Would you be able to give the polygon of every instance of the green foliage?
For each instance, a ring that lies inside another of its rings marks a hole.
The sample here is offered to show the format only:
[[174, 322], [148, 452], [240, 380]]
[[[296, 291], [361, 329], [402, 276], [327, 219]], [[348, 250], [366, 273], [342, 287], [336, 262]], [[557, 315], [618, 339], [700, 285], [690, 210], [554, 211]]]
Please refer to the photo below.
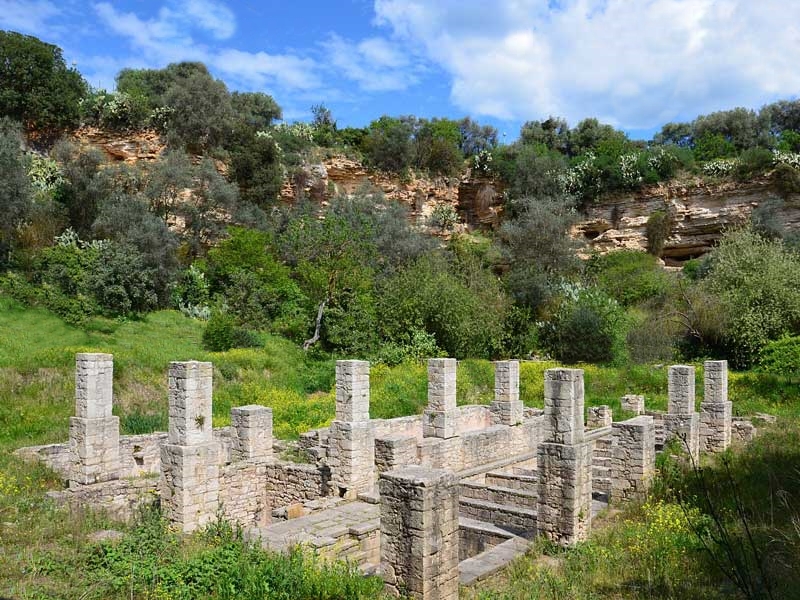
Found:
[[668, 209], [654, 211], [648, 218], [645, 233], [647, 240], [647, 252], [654, 256], [659, 256], [663, 250], [665, 243], [671, 233], [673, 225], [673, 218]]
[[760, 366], [765, 372], [785, 376], [797, 376], [800, 372], [800, 336], [786, 336], [779, 339], [767, 343], [761, 352], [760, 361]]
[[167, 138], [172, 146], [188, 149], [193, 152], [203, 152], [222, 145], [230, 130], [233, 113], [230, 95], [223, 81], [213, 79], [207, 72], [198, 71], [184, 78], [178, 78], [167, 90], [164, 96], [164, 102], [172, 111], [167, 123]]
[[448, 204], [437, 204], [431, 212], [429, 219], [429, 224], [440, 229], [441, 233], [445, 233], [452, 230], [458, 222], [458, 213], [452, 205]]
[[191, 202], [182, 202], [176, 209], [177, 214], [183, 218], [185, 225], [184, 238], [187, 242], [190, 255], [199, 256], [224, 233], [226, 225], [226, 214], [234, 213], [238, 204], [238, 191], [236, 185], [228, 182], [217, 170], [214, 161], [209, 158], [204, 158], [194, 172], [193, 198]]
[[468, 157], [477, 155], [483, 152], [490, 152], [498, 145], [498, 133], [497, 129], [489, 125], [481, 125], [469, 117], [464, 117], [458, 124], [459, 131], [460, 135], [459, 148], [463, 156]]
[[6, 116], [23, 123], [26, 129], [35, 130], [41, 135], [51, 139], [63, 131], [76, 127], [79, 122], [79, 102], [86, 92], [86, 83], [76, 69], [66, 67], [61, 49], [36, 38], [11, 31], [0, 31], [0, 116]]
[[460, 149], [462, 138], [459, 123], [449, 119], [434, 119], [430, 121], [421, 121], [414, 135], [415, 161], [416, 166], [433, 174], [437, 174], [454, 176], [459, 174], [463, 166], [464, 156]]
[[146, 100], [140, 96], [133, 96], [124, 92], [109, 92], [103, 89], [91, 89], [81, 103], [81, 116], [84, 123], [108, 129], [117, 130], [136, 129], [147, 125], [150, 114]]
[[253, 131], [262, 131], [271, 126], [273, 122], [282, 118], [282, 113], [281, 109], [272, 97], [261, 92], [241, 92], [233, 91], [231, 95], [231, 104], [235, 118], [242, 121]]
[[363, 141], [364, 158], [371, 166], [388, 171], [399, 172], [411, 166], [414, 155], [414, 151], [411, 141], [414, 129], [413, 125], [407, 118], [394, 118], [383, 115], [381, 118], [370, 123], [367, 134]]
[[280, 148], [271, 135], [262, 134], [262, 132], [242, 131], [237, 137], [237, 141], [230, 150], [230, 165], [229, 176], [238, 186], [242, 200], [263, 208], [272, 207], [276, 201], [283, 182], [283, 170], [281, 164], [281, 152]]
[[800, 193], [800, 170], [787, 164], [778, 164], [773, 173], [773, 179], [779, 194], [784, 198], [794, 194]]
[[734, 171], [735, 177], [742, 181], [746, 181], [769, 170], [773, 167], [773, 153], [764, 148], [755, 147], [745, 149], [740, 155]]
[[589, 262], [587, 270], [589, 275], [600, 289], [624, 306], [631, 306], [652, 298], [656, 298], [665, 294], [669, 285], [669, 278], [659, 264], [654, 256], [643, 252], [623, 250], [613, 252], [603, 255], [594, 255]]
[[0, 224], [0, 272], [8, 265], [9, 254], [14, 245], [17, 229], [32, 210], [32, 200], [31, 185], [27, 173], [27, 166], [26, 161], [20, 149], [21, 133], [18, 126], [6, 118], [0, 118], [0, 171], [2, 175], [0, 179], [0, 211], [4, 215]]
[[55, 200], [65, 207], [70, 225], [82, 238], [88, 238], [102, 202], [109, 196], [108, 179], [97, 177], [106, 159], [97, 147], [83, 151], [75, 145], [65, 140], [61, 140], [53, 148], [52, 155], [62, 166], [63, 182], [55, 192]]
[[615, 300], [596, 288], [582, 288], [571, 286], [564, 288], [564, 294], [556, 310], [548, 321], [541, 323], [540, 340], [544, 348], [557, 360], [570, 364], [581, 362], [600, 363], [622, 362], [625, 358], [625, 339], [628, 327], [628, 321], [624, 311]]
[[553, 297], [555, 289], [562, 279], [574, 277], [581, 270], [581, 264], [575, 253], [577, 242], [567, 233], [576, 219], [576, 214], [568, 202], [561, 198], [527, 198], [512, 204], [513, 216], [502, 225], [499, 234], [499, 246], [509, 266], [507, 285], [518, 305], [537, 311]]
[[778, 339], [785, 334], [796, 334], [800, 329], [800, 293], [796, 284], [800, 277], [800, 262], [794, 254], [786, 250], [780, 242], [769, 241], [750, 230], [742, 230], [725, 234], [711, 258], [711, 270], [704, 282], [709, 292], [717, 297], [722, 305], [728, 320], [724, 333], [724, 338], [734, 364], [740, 368], [748, 367], [756, 361], [760, 352], [769, 341]]
[[695, 158], [699, 161], [708, 161], [720, 158], [729, 158], [736, 155], [736, 148], [734, 144], [727, 139], [723, 134], [718, 133], [707, 132], [697, 137], [695, 144], [694, 151]]
[[213, 352], [223, 352], [235, 348], [245, 348], [256, 347], [260, 346], [260, 341], [256, 335], [250, 331], [237, 325], [234, 316], [226, 312], [217, 311], [212, 314], [205, 327], [202, 338], [204, 348]]

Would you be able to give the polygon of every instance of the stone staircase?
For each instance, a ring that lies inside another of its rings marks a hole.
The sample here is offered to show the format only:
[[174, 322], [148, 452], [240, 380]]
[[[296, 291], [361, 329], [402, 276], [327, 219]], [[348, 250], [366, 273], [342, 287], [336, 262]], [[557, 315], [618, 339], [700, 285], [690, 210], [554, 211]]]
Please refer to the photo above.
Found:
[[595, 440], [594, 445], [592, 463], [592, 480], [593, 494], [610, 494], [611, 490], [613, 451], [613, 438], [609, 437], [606, 437]]
[[481, 484], [465, 482], [460, 483], [459, 498], [459, 516], [495, 526], [517, 535], [532, 535], [536, 530], [536, 514], [537, 498], [530, 477], [501, 474], [489, 474], [486, 478], [489, 483], [500, 483], [504, 485]]

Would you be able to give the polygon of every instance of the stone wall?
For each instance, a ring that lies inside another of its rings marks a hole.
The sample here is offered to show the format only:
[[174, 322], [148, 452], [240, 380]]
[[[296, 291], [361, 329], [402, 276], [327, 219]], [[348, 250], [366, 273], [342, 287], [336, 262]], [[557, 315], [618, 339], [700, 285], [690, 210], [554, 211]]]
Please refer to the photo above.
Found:
[[159, 497], [158, 486], [159, 480], [156, 476], [131, 479], [121, 479], [92, 484], [83, 485], [59, 491], [48, 492], [48, 496], [59, 504], [65, 504], [75, 508], [80, 509], [88, 506], [95, 510], [103, 511], [113, 518], [125, 521], [130, 521], [138, 514], [138, 510], [154, 503]]
[[731, 443], [732, 404], [728, 399], [728, 374], [727, 361], [705, 361], [704, 366], [704, 399], [701, 404], [700, 419], [700, 449], [705, 452], [723, 452]]
[[614, 501], [623, 500], [640, 499], [644, 498], [655, 471], [655, 429], [653, 418], [648, 416], [639, 416], [628, 420], [612, 424], [615, 439], [613, 455], [611, 495]]

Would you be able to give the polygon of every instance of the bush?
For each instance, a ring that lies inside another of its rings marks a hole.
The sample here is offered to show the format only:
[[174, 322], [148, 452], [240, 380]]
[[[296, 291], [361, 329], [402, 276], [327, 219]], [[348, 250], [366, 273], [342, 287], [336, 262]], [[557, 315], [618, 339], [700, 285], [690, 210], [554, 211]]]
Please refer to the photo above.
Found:
[[776, 375], [787, 376], [797, 376], [800, 372], [800, 336], [787, 336], [768, 343], [761, 351], [760, 364], [761, 368], [765, 371]]
[[204, 348], [213, 352], [221, 352], [236, 348], [259, 347], [261, 342], [256, 334], [237, 325], [236, 320], [232, 315], [218, 310], [209, 319], [203, 332], [202, 339]]
[[598, 287], [614, 298], [623, 306], [631, 306], [652, 298], [665, 294], [669, 285], [669, 278], [667, 274], [660, 266], [654, 256], [643, 252], [626, 250], [612, 252], [604, 255], [594, 255], [588, 263], [588, 273], [593, 279]]
[[791, 195], [800, 193], [800, 170], [787, 164], [778, 164], [775, 169], [772, 177], [778, 192], [784, 198]]
[[573, 364], [581, 362], [598, 363], [622, 362], [625, 358], [625, 340], [628, 324], [624, 311], [616, 301], [597, 288], [582, 289], [575, 286], [565, 286], [564, 295], [557, 309], [548, 322], [543, 322], [541, 326], [540, 340], [544, 348], [556, 359], [567, 364]]
[[668, 209], [663, 210], [657, 210], [650, 215], [647, 221], [646, 227], [647, 251], [654, 256], [659, 256], [663, 250], [665, 243], [669, 236], [673, 225], [673, 219]]
[[413, 127], [412, 123], [407, 119], [384, 116], [370, 123], [367, 134], [363, 142], [363, 147], [365, 159], [371, 166], [381, 169], [398, 173], [411, 166], [414, 154], [412, 143]]
[[740, 155], [734, 171], [735, 177], [741, 181], [745, 181], [763, 173], [771, 169], [773, 165], [773, 153], [764, 148], [755, 147], [744, 150]]

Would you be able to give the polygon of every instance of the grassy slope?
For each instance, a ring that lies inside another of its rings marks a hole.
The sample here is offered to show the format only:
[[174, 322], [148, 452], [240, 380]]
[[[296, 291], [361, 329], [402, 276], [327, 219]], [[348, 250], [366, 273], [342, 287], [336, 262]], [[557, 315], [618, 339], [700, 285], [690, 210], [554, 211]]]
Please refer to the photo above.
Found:
[[[200, 344], [202, 324], [171, 311], [153, 313], [143, 320], [122, 323], [95, 321], [85, 332], [67, 325], [45, 310], [25, 308], [0, 295], [0, 571], [0, 593], [16, 597], [70, 597], [71, 590], [86, 590], [87, 573], [77, 566], [86, 547], [86, 533], [109, 524], [101, 515], [66, 515], [46, 501], [42, 492], [60, 485], [53, 475], [37, 465], [24, 465], [10, 455], [11, 450], [26, 445], [65, 441], [68, 436], [68, 417], [73, 413], [74, 353], [81, 351], [105, 351], [115, 355], [115, 410], [121, 417], [125, 433], [166, 428], [166, 374], [169, 360], [211, 360], [215, 366], [215, 425], [227, 424], [229, 407], [258, 402], [274, 407], [276, 434], [284, 438], [327, 423], [333, 416], [333, 360], [328, 357], [309, 357], [287, 340], [266, 336], [263, 348], [216, 353], [204, 352]], [[645, 393], [650, 408], [666, 408], [666, 367], [634, 366], [621, 369], [585, 366], [587, 405], [608, 404], [618, 410], [620, 396], [626, 393]], [[426, 371], [422, 363], [389, 368], [378, 364], [372, 371], [371, 416], [389, 417], [420, 412], [426, 403]], [[731, 375], [731, 392], [735, 413], [769, 412], [787, 416], [798, 416], [798, 383], [747, 373]], [[458, 403], [490, 402], [493, 392], [493, 370], [489, 361], [469, 360], [459, 364]], [[527, 406], [542, 406], [543, 371], [554, 363], [523, 363], [521, 370], [521, 393]], [[623, 565], [632, 558], [603, 536], [633, 536], [649, 516], [639, 511], [630, 524], [598, 537], [596, 544], [618, 549], [610, 561]], [[597, 571], [588, 576], [585, 556], [578, 562], [585, 585], [581, 594], [591, 597], [610, 573]], [[528, 588], [530, 579], [523, 574], [540, 572], [525, 562], [510, 584]], [[569, 582], [554, 580], [553, 597]], [[702, 394], [702, 372], [698, 369], [698, 395]], [[627, 597], [626, 593], [611, 593], [606, 597]]]

